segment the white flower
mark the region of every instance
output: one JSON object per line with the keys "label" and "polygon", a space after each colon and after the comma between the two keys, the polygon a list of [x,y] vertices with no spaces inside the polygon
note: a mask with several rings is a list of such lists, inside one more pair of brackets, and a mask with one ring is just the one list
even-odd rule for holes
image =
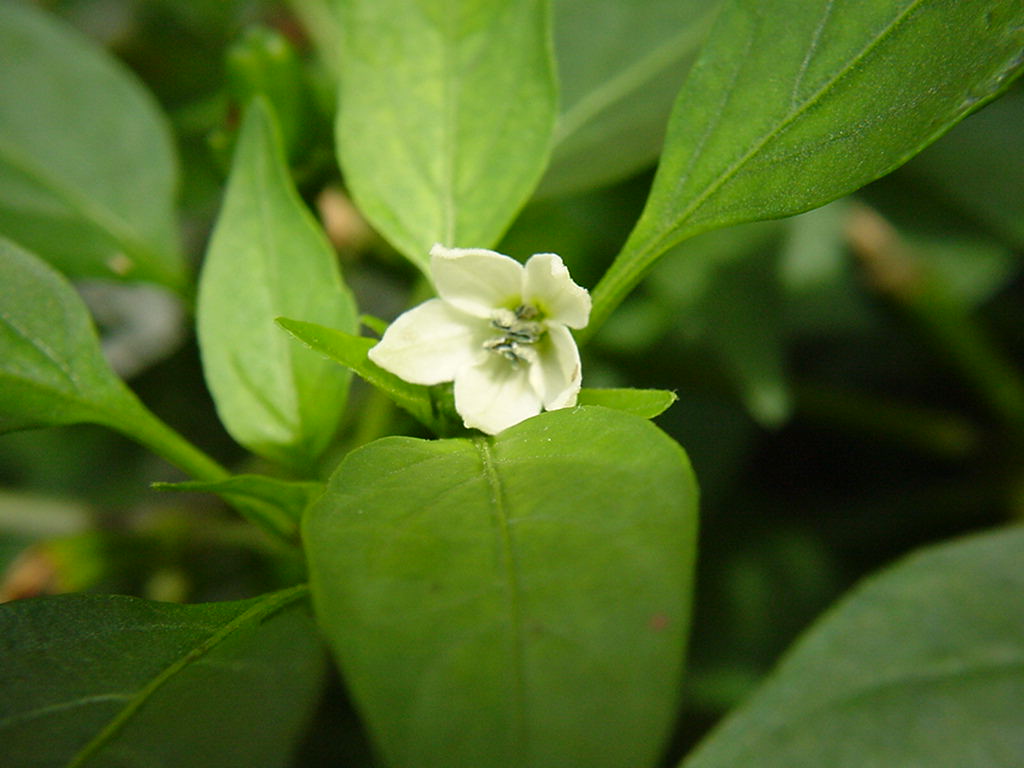
{"label": "white flower", "polygon": [[399,316],[368,355],[373,362],[409,382],[428,386],[453,380],[456,409],[466,425],[493,435],[542,411],[574,406],[581,386],[581,372],[578,348],[568,328],[582,329],[588,322],[591,306],[590,293],[573,282],[559,255],[537,253],[524,266],[508,256],[484,249],[450,249],[436,244],[431,251],[431,272],[439,298],[429,300]]}

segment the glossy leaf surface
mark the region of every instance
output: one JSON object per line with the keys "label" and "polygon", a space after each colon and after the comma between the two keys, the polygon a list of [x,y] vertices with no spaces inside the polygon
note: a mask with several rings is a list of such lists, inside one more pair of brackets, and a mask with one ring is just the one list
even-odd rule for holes
{"label": "glossy leaf surface", "polygon": [[336,0],[342,34],[341,81],[336,136],[340,163],[357,203],[376,228],[401,252],[426,272],[431,245],[486,248],[494,245],[533,190],[547,161],[556,111],[556,85],[550,47],[549,10],[546,0]]}
{"label": "glossy leaf surface", "polygon": [[976,108],[1002,91],[1024,66],[1024,4],[1011,0],[954,3],[941,0],[733,0],[723,11],[674,108],[659,169],[645,210],[617,261],[595,292],[595,319],[597,325],[666,249],[688,236],[727,224],[791,215],[816,207],[851,191],[899,166]]}
{"label": "glossy leaf surface", "polygon": [[325,448],[335,430],[345,403],[350,373],[295,343],[275,325],[274,319],[283,314],[353,331],[357,325],[354,302],[341,279],[334,252],[292,185],[270,107],[259,98],[248,109],[239,138],[226,197],[202,270],[198,307],[198,331],[206,379],[225,427],[240,444],[261,455],[290,465],[308,466]]}
{"label": "glossy leaf surface", "polygon": [[303,529],[317,614],[357,703],[389,766],[499,767],[584,765],[594,768],[651,766],[663,744],[674,713],[688,623],[696,529],[697,488],[686,457],[679,446],[643,418],[598,407],[581,407],[540,414],[494,437],[429,441],[398,437],[381,439],[349,454],[335,473],[324,496],[307,511]]}
{"label": "glossy leaf surface", "polygon": [[96,44],[27,3],[7,2],[0,5],[0,49],[4,55],[0,73],[0,231],[73,276],[123,277],[156,281],[180,288],[184,283],[186,270],[177,239],[174,200],[177,182],[176,160],[170,133],[155,101],[131,73]]}
{"label": "glossy leaf surface", "polygon": [[0,741],[4,746],[4,765],[10,768],[49,766],[97,767],[139,765],[188,768],[283,767],[318,695],[324,670],[323,654],[304,602],[305,586],[246,601],[182,606],[119,596],[71,595],[12,602],[0,607]]}
{"label": "glossy leaf surface", "polygon": [[1019,765],[1024,749],[1020,704],[1024,674],[1024,531],[1018,527],[933,548],[912,556],[858,587],[804,636],[772,676],[750,700],[710,735],[681,768],[726,768],[741,765],[753,768],[859,768],[870,765],[918,768],[1010,768]]}

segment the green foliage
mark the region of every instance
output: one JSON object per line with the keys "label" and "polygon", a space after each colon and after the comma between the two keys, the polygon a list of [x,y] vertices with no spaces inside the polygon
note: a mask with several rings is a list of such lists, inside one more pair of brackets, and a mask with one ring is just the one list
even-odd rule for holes
{"label": "green foliage", "polygon": [[1019,702],[1024,679],[1024,580],[1020,565],[1024,557],[1024,530],[1015,528],[968,539],[918,553],[858,587],[803,637],[754,697],[724,722],[682,766],[686,768],[723,768],[740,765],[752,768],[885,765],[912,768],[1010,768],[1019,764],[1023,748]]}
{"label": "green foliage", "polygon": [[[0,763],[20,766],[286,766],[698,768],[779,766],[1007,768],[1022,764],[1023,536],[1018,527],[924,551],[869,579],[818,621],[769,675],[781,651],[853,580],[926,543],[1021,518],[1024,450],[1021,91],[1018,86],[886,179],[880,179],[1007,87],[1024,67],[1024,5],[1018,0],[724,0],[339,0],[50,3],[87,38],[21,0],[0,6],[0,591],[0,601],[68,590],[118,591],[151,599],[72,595],[0,604]],[[386,318],[429,298],[432,287],[391,249],[426,271],[430,246],[491,247],[512,223],[504,253],[559,252],[578,285],[596,285],[591,325],[580,332],[584,383],[577,406],[540,414],[489,438],[463,427],[450,383],[416,386],[367,360]],[[513,322],[486,318],[454,368],[499,350],[511,365],[496,404],[554,380],[515,345],[538,341],[525,306]],[[198,356],[184,325],[193,308],[180,239],[196,262],[212,229],[198,292]],[[180,293],[181,309],[163,313],[150,296],[123,278],[157,282]],[[189,483],[105,429],[109,427],[152,449],[195,478]],[[230,472],[161,422],[143,400],[223,458]],[[694,601],[697,487],[689,456],[701,479],[700,593]],[[186,184],[180,215],[172,209],[177,162],[166,123],[173,126]],[[412,424],[400,407],[442,440],[397,437]],[[326,672],[318,635],[328,640],[344,684]],[[666,138],[651,192],[644,174]],[[852,198],[813,208],[877,179]],[[154,89],[170,120],[129,70]],[[348,390],[351,371],[372,385]],[[144,362],[123,367],[126,347]]]}
{"label": "green foliage", "polygon": [[674,392],[662,390],[621,388],[622,389],[601,389],[583,388],[579,394],[578,405],[595,405],[622,411],[644,418],[652,419],[667,410],[678,398]]}
{"label": "green foliage", "polygon": [[636,172],[657,160],[672,104],[721,4],[716,0],[557,0],[553,3],[555,47],[561,93],[560,113],[554,136],[555,150],[538,194],[548,196],[569,194],[609,183]]}
{"label": "green foliage", "polygon": [[0,321],[0,376],[3,382],[4,396],[0,403],[0,432],[33,427],[95,421],[129,432],[140,418],[138,401],[111,370],[103,357],[87,310],[79,296],[61,275],[36,257],[7,241],[0,241],[0,300],[4,309]]}
{"label": "green foliage", "polygon": [[185,283],[185,263],[180,250],[173,207],[176,184],[176,159],[166,122],[151,96],[122,65],[87,39],[26,3],[6,2],[0,9],[0,50],[5,51],[0,76],[0,231],[70,274],[150,280],[181,289]]}
{"label": "green foliage", "polygon": [[341,20],[341,85],[336,132],[338,154],[345,177],[361,210],[393,245],[426,273],[431,245],[492,247],[532,191],[546,164],[556,115],[556,86],[551,51],[548,4],[543,0],[422,0],[411,5],[403,0],[335,0]]}
{"label": "green foliage", "polygon": [[286,541],[295,539],[303,510],[323,491],[323,484],[316,482],[289,481],[258,475],[237,475],[220,481],[195,481],[172,483],[155,483],[153,487],[159,490],[190,492],[209,492],[219,495],[262,528],[273,532]]}
{"label": "green foliage", "polygon": [[225,427],[237,441],[259,455],[302,468],[310,466],[324,450],[335,432],[348,389],[349,373],[289,340],[273,322],[281,314],[319,321],[346,330],[356,329],[355,303],[341,279],[334,253],[292,185],[270,107],[259,98],[248,108],[239,139],[225,201],[211,240],[201,276],[198,304],[198,331],[206,379]]}
{"label": "green foliage", "polygon": [[4,745],[4,764],[10,768],[62,765],[79,767],[139,764],[186,768],[218,768],[284,765],[321,689],[324,656],[303,602],[305,586],[246,601],[180,606],[116,596],[65,596],[0,605],[0,683],[5,694],[0,701],[0,740]]}
{"label": "green foliage", "polygon": [[438,396],[432,388],[407,382],[380,367],[367,358],[367,353],[377,343],[374,339],[362,337],[320,325],[287,318],[278,318],[277,323],[298,340],[359,375],[363,379],[377,388],[421,423],[442,436],[458,429],[451,422],[449,414],[442,412],[438,402]]}
{"label": "green foliage", "polygon": [[715,227],[800,213],[850,192],[897,167],[971,112],[1004,90],[1023,65],[1020,53],[1024,40],[1024,10],[1019,3],[996,0],[975,4],[889,0],[854,1],[736,0],[725,8],[676,103],[657,174],[646,208],[617,261],[597,290],[594,322],[598,325],[664,251],[680,240]]}
{"label": "green foliage", "polygon": [[156,418],[112,371],[103,356],[86,307],[71,285],[58,273],[35,256],[6,241],[0,240],[0,381],[4,386],[4,397],[0,401],[0,433],[24,428],[90,422],[107,426],[141,442],[198,477],[219,478],[225,471]]}
{"label": "green foliage", "polygon": [[497,437],[424,441],[391,436],[353,452],[340,464],[324,496],[308,511],[303,530],[317,615],[359,707],[389,765],[398,766],[639,766],[652,764],[664,739],[674,711],[688,620],[696,529],[697,488],[685,455],[677,445],[643,418],[590,406],[546,413],[509,429]]}

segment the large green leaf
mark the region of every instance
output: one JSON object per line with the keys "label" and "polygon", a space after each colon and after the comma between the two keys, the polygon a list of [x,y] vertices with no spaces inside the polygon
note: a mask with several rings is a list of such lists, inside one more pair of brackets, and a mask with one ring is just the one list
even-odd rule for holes
{"label": "large green leaf", "polygon": [[1007,86],[1024,65],[1024,4],[1017,0],[979,0],[970,3],[945,0],[733,0],[723,11],[674,108],[659,169],[645,211],[613,267],[595,291],[594,329],[668,247],[696,233],[728,224],[797,214],[839,197],[894,169]]}
{"label": "large green leaf", "polygon": [[356,701],[388,764],[395,768],[569,766],[640,768],[653,763],[672,723],[687,632],[695,545],[697,490],[686,456],[678,445],[641,417],[596,406],[543,413],[492,438],[429,440],[389,437],[352,452],[337,469],[324,496],[307,511],[303,526],[317,614]]}
{"label": "large green leaf", "polygon": [[274,322],[282,314],[353,332],[357,324],[353,299],[341,279],[335,253],[293,187],[270,106],[260,98],[249,106],[239,137],[226,196],[202,269],[198,303],[198,333],[206,379],[223,422],[236,441],[258,454],[290,465],[307,466],[324,450],[335,431],[345,403],[350,373],[289,339]]}
{"label": "large green leaf", "polygon": [[548,2],[539,0],[336,0],[342,31],[341,85],[336,133],[339,158],[348,183],[362,211],[393,245],[426,272],[433,243],[465,247],[492,247],[535,187],[547,161],[556,111],[556,89],[551,51]]}
{"label": "large green leaf", "polygon": [[1024,721],[1021,710],[1024,676],[1024,531],[1020,527],[945,545],[917,554],[860,586],[808,632],[759,692],[721,725],[683,765],[687,768],[864,768],[868,766],[898,766],[902,768],[1016,768],[1024,758]]}
{"label": "large green leaf", "polygon": [[0,732],[5,768],[156,766],[163,768],[243,768],[284,766],[318,696],[325,664],[315,629],[303,601],[307,589],[303,586],[245,601],[182,606],[126,597],[73,595],[18,601],[0,606]]}
{"label": "large green leaf", "polygon": [[561,108],[555,132],[555,149],[538,194],[549,195],[573,193],[618,180],[656,161],[674,100],[721,4],[716,0],[557,0],[553,2],[555,47],[561,91]]}
{"label": "large green leaf", "polygon": [[0,5],[0,50],[4,51],[0,74],[0,231],[35,251],[69,274],[154,280],[179,288],[185,281],[185,266],[178,243],[173,205],[176,188],[176,162],[169,130],[153,98],[125,68],[105,53],[100,47],[26,3],[6,2]]}
{"label": "large green leaf", "polygon": [[113,428],[147,445],[198,478],[217,479],[226,473],[154,416],[118,378],[105,361],[85,304],[63,276],[34,255],[0,238],[0,419],[0,433],[26,428],[90,422]]}

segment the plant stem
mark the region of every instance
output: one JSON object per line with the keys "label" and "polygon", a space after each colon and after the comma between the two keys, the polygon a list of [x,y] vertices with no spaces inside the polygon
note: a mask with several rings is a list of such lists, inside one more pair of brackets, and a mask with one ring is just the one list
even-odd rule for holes
{"label": "plant stem", "polygon": [[123,417],[105,423],[153,451],[197,480],[216,481],[230,477],[230,472],[209,456],[191,443],[151,412],[133,394],[133,400],[138,406],[128,420]]}

